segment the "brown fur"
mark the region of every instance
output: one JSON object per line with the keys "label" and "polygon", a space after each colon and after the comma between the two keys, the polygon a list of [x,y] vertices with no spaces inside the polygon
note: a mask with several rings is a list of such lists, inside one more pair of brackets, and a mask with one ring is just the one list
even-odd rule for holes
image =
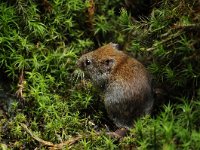
{"label": "brown fur", "polygon": [[121,51],[118,50],[115,44],[110,43],[106,45],[84,55],[78,60],[78,64],[83,71],[89,76],[93,83],[103,91],[104,95],[104,104],[109,116],[114,122],[118,127],[123,127],[128,128],[132,127],[135,119],[146,114],[150,113],[153,105],[152,89],[150,76],[145,68],[140,62],[135,59],[130,57]]}

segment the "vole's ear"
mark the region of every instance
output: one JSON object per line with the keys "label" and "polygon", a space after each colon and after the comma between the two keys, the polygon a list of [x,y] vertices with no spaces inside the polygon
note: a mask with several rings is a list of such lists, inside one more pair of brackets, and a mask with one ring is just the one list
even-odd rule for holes
{"label": "vole's ear", "polygon": [[114,64],[114,59],[110,58],[109,58],[105,60],[105,64],[108,66],[110,66]]}
{"label": "vole's ear", "polygon": [[107,71],[111,70],[111,69],[113,66],[115,62],[116,61],[112,58],[109,58],[105,60],[104,63],[105,66]]}
{"label": "vole's ear", "polygon": [[114,49],[119,50],[119,44],[114,43],[110,43]]}

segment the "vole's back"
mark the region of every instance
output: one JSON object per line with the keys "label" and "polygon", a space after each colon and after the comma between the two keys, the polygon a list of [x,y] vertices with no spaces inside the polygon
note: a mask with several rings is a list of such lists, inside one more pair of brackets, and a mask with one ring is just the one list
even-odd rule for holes
{"label": "vole's back", "polygon": [[87,73],[94,83],[96,85],[99,87],[104,87],[103,91],[105,95],[104,98],[104,103],[109,116],[114,122],[118,127],[124,127],[129,128],[132,126],[135,119],[141,116],[149,113],[152,107],[153,103],[151,84],[151,80],[147,71],[143,65],[135,59],[130,57],[122,52],[117,50],[115,46],[111,43],[104,46],[92,52],[86,54],[82,56],[79,60],[79,64],[86,73]]}

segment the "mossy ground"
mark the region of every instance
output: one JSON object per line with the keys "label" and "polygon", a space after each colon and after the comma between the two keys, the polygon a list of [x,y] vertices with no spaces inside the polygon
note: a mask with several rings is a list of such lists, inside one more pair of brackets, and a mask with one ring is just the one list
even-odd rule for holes
{"label": "mossy ground", "polygon": [[[115,0],[111,1],[107,0],[94,1],[90,0],[27,0],[0,1],[0,149],[47,149],[57,143],[65,143],[62,149],[200,149],[200,123],[199,119],[200,113],[200,35],[200,1],[178,0],[172,1],[168,0],[158,1],[152,1],[150,8],[141,1],[136,2]],[[152,116],[147,116],[136,121],[135,126],[126,137],[119,141],[111,138],[105,134],[108,129],[115,130],[114,126],[107,116],[99,94],[89,81],[80,79],[80,74],[75,65],[78,57],[83,53],[94,49],[108,42],[118,43],[122,49],[142,62],[152,74],[156,96],[156,104]]]}

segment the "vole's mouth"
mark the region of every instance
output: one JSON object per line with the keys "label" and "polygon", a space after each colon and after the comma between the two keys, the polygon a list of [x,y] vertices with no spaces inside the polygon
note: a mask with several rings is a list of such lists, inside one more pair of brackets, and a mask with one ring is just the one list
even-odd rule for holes
{"label": "vole's mouth", "polygon": [[85,78],[85,74],[84,71],[79,68],[77,69],[73,72],[73,80],[76,80],[76,82],[79,78],[81,80]]}
{"label": "vole's mouth", "polygon": [[79,60],[78,60],[76,65],[78,69],[76,69],[76,73],[77,72],[79,77],[81,78],[79,79],[89,78],[89,75],[86,73],[85,68],[86,70],[84,62]]}
{"label": "vole's mouth", "polygon": [[89,79],[90,81],[91,78],[89,74],[90,73],[85,72],[83,68],[76,68],[78,69],[74,70],[73,75],[73,80],[77,80],[76,81],[80,79],[81,80],[85,79]]}

